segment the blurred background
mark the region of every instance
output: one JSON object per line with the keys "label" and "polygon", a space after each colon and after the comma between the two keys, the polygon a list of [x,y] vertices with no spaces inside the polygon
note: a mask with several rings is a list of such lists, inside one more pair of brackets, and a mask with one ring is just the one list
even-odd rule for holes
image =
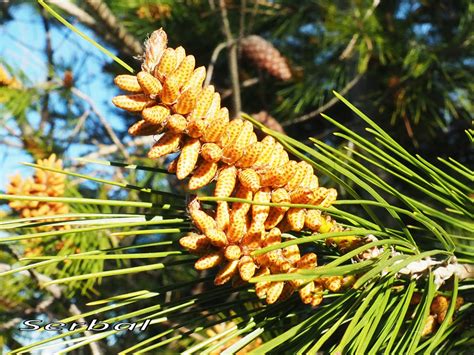
{"label": "blurred background", "polygon": [[[472,152],[465,130],[471,128],[474,61],[473,30],[474,5],[471,1],[385,0],[308,1],[226,0],[126,0],[60,0],[47,2],[59,13],[79,29],[137,70],[143,42],[151,32],[160,27],[166,29],[171,47],[181,45],[196,58],[197,65],[208,68],[208,82],[212,83],[224,98],[223,103],[235,114],[240,111],[251,114],[274,129],[306,142],[309,137],[316,137],[342,149],[345,142],[332,136],[335,127],[320,117],[322,112],[361,132],[362,122],[334,97],[332,90],[338,91],[389,132],[405,148],[430,160],[450,156],[465,164],[472,164]],[[153,140],[128,136],[127,129],[137,118],[114,107],[110,99],[119,92],[113,84],[113,76],[127,72],[122,67],[50,16],[34,1],[0,1],[0,165],[0,192],[4,190],[11,174],[17,170],[27,175],[32,169],[19,166],[19,162],[31,162],[54,153],[63,158],[68,168],[99,177],[128,180],[174,192],[182,188],[161,175],[123,176],[120,171],[94,165],[82,166],[74,157],[163,165],[164,161],[152,162],[144,158]],[[105,198],[122,192],[84,183],[68,194]],[[22,313],[32,298],[42,299],[40,294],[26,295],[14,305],[0,302],[0,307]],[[23,339],[5,337],[4,341],[10,344]],[[5,203],[0,213],[10,213]]]}

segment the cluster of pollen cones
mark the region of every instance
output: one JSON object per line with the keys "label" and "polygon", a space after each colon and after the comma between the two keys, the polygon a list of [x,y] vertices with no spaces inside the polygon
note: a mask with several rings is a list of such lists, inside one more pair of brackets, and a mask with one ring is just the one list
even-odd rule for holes
{"label": "cluster of pollen cones", "polygon": [[[430,307],[429,314],[425,322],[424,327],[422,331],[422,336],[426,336],[432,334],[441,323],[443,323],[446,318],[449,306],[451,302],[451,298],[442,295],[438,295],[433,298]],[[415,305],[419,304],[422,298],[422,293],[414,293],[411,300],[410,304]],[[455,310],[458,310],[464,303],[464,299],[461,297],[457,297],[455,303]]]}
{"label": "cluster of pollen cones", "polygon": [[[336,200],[337,190],[320,187],[312,166],[305,162],[291,160],[283,146],[270,135],[259,141],[250,122],[237,118],[230,120],[227,108],[221,106],[221,98],[212,85],[202,87],[206,73],[204,66],[195,68],[195,58],[180,47],[174,49],[167,47],[167,34],[161,29],[154,32],[145,44],[145,53],[141,70],[137,75],[118,75],[115,80],[116,85],[131,94],[115,96],[112,101],[118,108],[141,114],[141,119],[129,128],[129,133],[134,136],[164,133],[149,151],[148,156],[155,159],[180,150],[180,154],[167,169],[181,179],[189,178],[188,184],[190,191],[201,188],[216,180],[214,195],[222,198],[235,197],[260,203],[287,203],[312,205],[327,208]],[[200,233],[183,237],[179,243],[193,253],[201,255],[195,266],[198,271],[222,265],[215,279],[215,284],[220,285],[232,280],[236,283],[258,276],[290,272],[317,267],[316,255],[312,253],[301,256],[297,245],[272,251],[257,257],[251,255],[254,250],[281,243],[281,232],[296,231],[328,232],[341,229],[333,220],[316,209],[277,206],[273,207],[239,202],[230,203],[223,201],[218,202],[215,213],[208,213],[202,210],[198,201],[194,200],[188,205],[190,216]],[[266,282],[256,284],[257,294],[269,303],[273,303],[298,291],[304,303],[320,304],[323,289],[338,290],[342,284],[342,277],[310,281]]]}
{"label": "cluster of pollen cones", "polygon": [[[6,190],[8,194],[16,195],[31,196],[60,197],[64,195],[65,187],[65,175],[44,170],[39,169],[35,169],[35,175],[24,180],[19,174],[12,176]],[[61,202],[31,201],[26,201],[16,200],[9,203],[10,207],[18,212],[22,218],[51,216],[51,219],[42,220],[41,222],[54,221],[53,216],[63,214],[69,213],[69,206]],[[42,238],[21,240],[25,247],[24,252],[24,256],[35,256],[40,255],[43,251]],[[62,161],[57,159],[54,153],[47,159],[39,159],[36,164],[46,167],[62,169]],[[39,226],[35,228],[40,231],[48,231],[54,228],[50,226]],[[55,226],[54,230],[65,230],[71,228],[68,226]]]}
{"label": "cluster of pollen cones", "polygon": [[16,78],[9,75],[5,68],[4,69],[1,65],[0,68],[0,87],[5,86],[3,87],[8,87],[12,89],[21,89],[22,85],[20,81]]}
{"label": "cluster of pollen cones", "polygon": [[[59,197],[64,195],[65,185],[65,175],[44,170],[36,169],[34,176],[24,179],[18,174],[12,177],[7,188],[7,193],[14,195],[34,196]],[[59,202],[24,201],[17,200],[9,203],[10,207],[19,212],[22,218],[36,217],[41,216],[52,216],[60,214],[65,214],[69,212],[69,206]],[[62,169],[62,160],[56,158],[56,154],[52,154],[48,159],[42,159],[38,160],[37,164],[42,166],[59,169]]]}

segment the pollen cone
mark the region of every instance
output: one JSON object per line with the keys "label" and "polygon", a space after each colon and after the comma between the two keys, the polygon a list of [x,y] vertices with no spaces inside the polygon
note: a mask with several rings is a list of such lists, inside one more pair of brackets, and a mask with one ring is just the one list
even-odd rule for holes
{"label": "pollen cone", "polygon": [[[133,135],[153,135],[159,132],[164,133],[151,149],[147,157],[154,159],[179,151],[180,155],[167,169],[181,180],[187,181],[190,190],[200,189],[216,181],[213,195],[220,199],[215,210],[202,210],[198,200],[191,201],[188,206],[189,215],[198,233],[184,236],[179,243],[191,253],[201,256],[194,265],[197,271],[220,267],[215,280],[216,285],[227,283],[242,285],[258,276],[295,272],[307,267],[316,268],[316,262],[302,262],[310,257],[301,255],[297,244],[254,255],[260,249],[281,244],[283,231],[323,233],[339,228],[336,222],[317,208],[328,209],[337,197],[336,190],[320,187],[312,165],[304,161],[299,162],[291,160],[283,145],[271,136],[264,136],[260,141],[250,123],[240,118],[230,119],[228,109],[221,106],[221,98],[212,85],[202,86],[207,73],[204,67],[196,67],[194,56],[187,55],[183,47],[173,48],[167,46],[167,34],[161,29],[152,34],[147,42],[141,71],[136,76],[120,75],[115,80],[116,85],[130,94],[116,96],[112,101],[117,107],[132,112],[139,112],[142,117],[128,131]],[[256,284],[258,297],[266,299],[269,304],[282,301],[298,293],[304,303],[314,306],[322,302],[322,291],[335,289],[335,283],[315,280],[275,282],[260,281]],[[291,79],[291,73],[285,60],[271,44],[258,36],[248,36],[242,43],[244,52],[260,66],[282,80]],[[290,207],[288,203],[299,203],[299,207]]]}

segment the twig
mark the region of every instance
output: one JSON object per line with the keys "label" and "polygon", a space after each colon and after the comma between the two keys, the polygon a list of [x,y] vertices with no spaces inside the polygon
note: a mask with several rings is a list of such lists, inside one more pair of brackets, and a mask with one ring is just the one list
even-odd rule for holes
{"label": "twig", "polygon": [[[354,47],[359,37],[359,33],[355,33],[352,37],[348,44],[341,54],[338,59],[341,60],[347,59],[352,53]],[[370,17],[373,13],[380,3],[380,0],[373,0],[372,6],[367,10],[363,18],[363,21]]]}
{"label": "twig", "polygon": [[90,115],[90,110],[87,110],[82,114],[73,130],[66,140],[68,141],[67,145],[65,150],[69,149],[72,144],[77,136],[80,132],[86,120]]}
{"label": "twig", "polygon": [[351,54],[356,43],[359,37],[359,34],[357,33],[355,34],[354,34],[346,47],[338,58],[340,60],[344,60],[348,58]]}
{"label": "twig", "polygon": [[79,133],[83,126],[87,118],[88,118],[90,114],[90,110],[86,110],[81,116],[78,120],[78,121],[76,125],[71,133],[69,137],[71,140]]}
{"label": "twig", "polygon": [[49,2],[66,12],[70,15],[75,17],[78,21],[87,26],[95,27],[97,24],[96,20],[85,11],[79,7],[74,3],[68,0],[53,0]]}
{"label": "twig", "polygon": [[[53,59],[53,51],[52,46],[50,26],[46,11],[43,8],[41,12],[42,16],[43,27],[45,32],[45,45],[44,50],[46,55],[47,63],[47,81],[52,81],[54,64]],[[42,100],[41,115],[40,113],[41,118],[39,126],[39,131],[42,132],[47,122],[50,121],[49,106],[49,100],[50,96],[47,90]],[[50,132],[54,131],[52,126]],[[53,124],[54,120],[50,123]]]}
{"label": "twig", "polygon": [[[303,122],[316,116],[335,105],[339,100],[337,97],[334,97],[322,106],[317,109],[316,110],[287,122],[283,122],[282,125],[284,127]],[[349,82],[346,85],[340,92],[341,96],[347,94],[360,80],[363,76],[362,72],[355,77]]]}
{"label": "twig", "polygon": [[2,138],[2,144],[10,147],[18,149],[22,149],[23,147],[23,145],[17,142],[14,142],[6,138]]}
{"label": "twig", "polygon": [[127,151],[124,146],[119,139],[112,128],[107,121],[107,120],[100,112],[91,98],[81,91],[74,87],[72,87],[71,92],[88,103],[91,109],[96,115],[99,119],[102,124],[110,137],[114,143],[126,158],[129,158],[129,155]]}
{"label": "twig", "polygon": [[[242,82],[241,86],[244,87],[249,87],[254,85],[258,83],[259,82],[259,78],[251,78]],[[222,99],[224,99],[228,97],[233,94],[233,90],[232,89],[228,89],[224,91],[221,94]]]}
{"label": "twig", "polygon": [[209,6],[211,10],[215,10],[215,4],[213,0],[208,0]]}
{"label": "twig", "polygon": [[[99,149],[94,152],[81,157],[87,159],[96,159],[100,157],[109,155],[117,152],[119,148],[115,145],[104,145],[99,147]],[[132,141],[127,143],[126,145],[128,148],[140,146],[152,145],[154,141],[152,135],[147,137],[141,137],[137,138]]]}
{"label": "twig", "polygon": [[143,51],[141,43],[134,36],[127,32],[123,26],[118,22],[110,10],[102,1],[92,0],[86,0],[85,2],[94,9],[96,14],[100,21],[97,21],[86,12],[75,4],[68,0],[57,0],[52,3],[66,12],[75,17],[78,21],[91,28],[100,35],[107,41],[114,44],[121,50],[131,55],[140,55]]}
{"label": "twig", "polygon": [[250,31],[252,31],[255,21],[256,16],[259,6],[259,1],[255,1],[254,5],[251,11],[251,14],[249,22],[247,26],[247,33],[253,33]]}
{"label": "twig", "polygon": [[373,0],[372,6],[370,7],[364,16],[363,20],[364,19],[365,20],[372,15],[375,10],[378,6],[380,4],[381,0]]}
{"label": "twig", "polygon": [[[247,2],[246,0],[241,0],[241,10],[239,24],[239,39],[242,39],[245,33],[245,14],[246,10]],[[240,45],[238,49],[239,54],[240,56]]]}
{"label": "twig", "polygon": [[3,127],[11,136],[18,138],[20,138],[21,134],[20,132],[15,132],[15,130],[7,125],[8,124],[3,124],[2,128]]}
{"label": "twig", "polygon": [[204,86],[205,85],[206,86],[210,84],[212,78],[214,67],[216,63],[220,53],[223,49],[227,47],[227,42],[222,42],[216,46],[212,54],[210,62],[208,66],[207,73]]}
{"label": "twig", "polygon": [[240,115],[241,109],[241,102],[239,81],[239,77],[237,57],[237,47],[235,44],[231,31],[226,7],[225,0],[219,0],[219,4],[222,22],[222,29],[226,38],[227,46],[228,50],[227,52],[228,56],[229,68],[231,78],[232,86],[233,115]]}
{"label": "twig", "polygon": [[124,26],[120,23],[108,7],[102,0],[84,0],[84,2],[94,10],[97,16],[106,28],[108,32],[112,33],[119,41],[121,43],[131,50],[131,54],[142,54],[143,50],[142,45],[135,37],[128,33]]}

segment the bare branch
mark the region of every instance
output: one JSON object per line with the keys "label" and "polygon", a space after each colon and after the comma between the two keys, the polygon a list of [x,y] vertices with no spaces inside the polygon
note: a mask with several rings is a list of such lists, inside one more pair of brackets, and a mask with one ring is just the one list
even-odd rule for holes
{"label": "bare branch", "polygon": [[72,139],[77,136],[77,135],[81,130],[87,119],[90,115],[90,110],[86,110],[81,116],[78,120],[76,125],[73,130],[69,136],[69,139],[73,140]]}
{"label": "bare branch", "polygon": [[227,45],[228,51],[227,50],[228,58],[230,75],[231,77],[232,87],[233,115],[240,115],[241,109],[241,102],[239,80],[238,64],[237,51],[237,47],[234,41],[231,31],[226,7],[225,0],[219,0],[219,4],[222,22],[222,29],[226,38]]}
{"label": "bare branch", "polygon": [[[289,121],[281,123],[284,127],[303,122],[312,118],[318,115],[335,105],[339,100],[337,97],[334,97],[325,104],[314,111],[294,119],[294,120]],[[344,96],[348,92],[359,82],[363,75],[364,74],[359,74],[346,84],[346,86],[339,93]]]}
{"label": "bare branch", "polygon": [[[89,154],[81,157],[87,159],[95,159],[112,154],[118,151],[119,148],[115,145],[104,145],[99,147],[99,149]],[[128,148],[142,146],[152,145],[154,141],[153,136],[148,136],[146,137],[139,137],[128,143],[126,145]]]}
{"label": "bare branch", "polygon": [[120,49],[131,55],[140,55],[143,51],[141,42],[132,35],[126,31],[124,27],[120,24],[107,6],[101,0],[89,0],[83,1],[96,11],[94,12],[101,21],[97,21],[85,11],[69,0],[58,0],[53,2],[58,7],[75,17],[78,21],[89,27],[101,36],[107,41],[115,45]]}
{"label": "bare branch", "polygon": [[105,26],[106,30],[116,37],[119,42],[120,43],[130,50],[130,54],[135,54],[133,55],[141,54],[143,51],[142,44],[135,37],[128,33],[124,26],[120,23],[108,7],[102,0],[84,0],[85,3],[94,10],[101,23]]}
{"label": "bare branch", "polygon": [[204,86],[205,86],[209,85],[212,79],[212,78],[214,67],[220,54],[223,49],[227,47],[227,42],[222,42],[216,46],[212,54],[211,59],[211,60],[208,66],[206,78]]}
{"label": "bare branch", "polygon": [[79,7],[74,3],[68,0],[54,0],[50,2],[70,15],[75,17],[78,21],[87,26],[97,26],[96,20],[85,11]]}
{"label": "bare branch", "polygon": [[[47,61],[47,82],[51,81],[53,76],[54,70],[53,52],[49,20],[46,13],[45,9],[42,9],[41,14],[43,26],[45,33],[45,47],[44,49]],[[45,126],[48,121],[53,125],[53,121],[50,120],[49,103],[50,96],[48,91],[46,91],[44,96],[41,101],[42,101],[41,108],[41,118],[39,126],[39,131],[41,132],[44,130]],[[52,126],[50,132],[53,133],[54,129]]]}
{"label": "bare branch", "polygon": [[[355,33],[352,37],[348,44],[341,54],[338,59],[340,60],[344,60],[350,57],[359,37],[359,33]],[[380,0],[373,0],[373,2],[371,6],[366,12],[363,18],[363,20],[365,20],[371,16],[380,3]]]}
{"label": "bare branch", "polygon": [[115,133],[113,129],[107,121],[107,120],[100,112],[91,98],[81,91],[74,87],[72,87],[71,92],[88,103],[91,109],[97,116],[107,132],[110,137],[114,143],[126,158],[129,158],[129,154]]}
{"label": "bare branch", "polygon": [[[245,88],[245,87],[249,87],[254,85],[258,83],[259,82],[259,78],[251,78],[242,82],[241,86]],[[228,89],[224,91],[221,94],[222,99],[226,98],[233,94],[233,90],[232,89]]]}

